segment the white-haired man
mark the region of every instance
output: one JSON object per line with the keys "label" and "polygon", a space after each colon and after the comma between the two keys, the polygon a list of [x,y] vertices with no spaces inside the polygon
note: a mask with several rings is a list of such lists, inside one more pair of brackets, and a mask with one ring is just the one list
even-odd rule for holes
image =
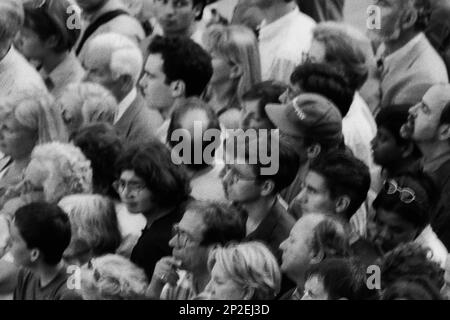
{"label": "white-haired man", "polygon": [[125,36],[113,33],[105,33],[98,36],[91,41],[86,51],[86,57],[84,65],[87,72],[86,79],[93,82],[99,83],[111,91],[119,103],[119,107],[114,122],[115,127],[125,142],[134,143],[142,142],[153,137],[163,121],[159,113],[147,107],[144,99],[138,91],[136,87],[143,65],[143,59],[141,51],[136,44]]}
{"label": "white-haired man", "polygon": [[100,34],[113,32],[121,34],[126,36],[138,43],[144,39],[145,33],[139,21],[131,15],[129,10],[121,0],[76,0],[77,3],[82,10],[83,16],[88,24],[83,26],[82,35],[76,47],[76,53],[83,63],[85,56],[88,43],[98,35]]}
{"label": "white-haired man", "polygon": [[21,0],[2,0],[0,3],[0,99],[22,92],[29,92],[30,90],[47,91],[46,87],[42,79],[36,70],[28,63],[24,57],[17,52],[13,45],[13,41],[16,35],[23,25],[24,19],[24,10]]}
{"label": "white-haired man", "polygon": [[426,0],[407,0],[401,1],[395,0],[373,1],[380,9],[381,28],[371,30],[370,34],[378,41],[382,43],[377,53],[379,68],[379,76],[381,87],[381,108],[390,106],[394,104],[405,104],[414,105],[420,102],[425,93],[436,83],[448,83],[448,74],[443,60],[432,46],[423,32],[428,24],[430,2]]}

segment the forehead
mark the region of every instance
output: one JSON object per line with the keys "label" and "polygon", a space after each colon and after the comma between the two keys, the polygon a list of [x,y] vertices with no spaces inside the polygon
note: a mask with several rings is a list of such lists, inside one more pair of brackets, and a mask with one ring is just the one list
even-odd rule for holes
{"label": "forehead", "polygon": [[156,73],[157,72],[162,72],[163,66],[164,60],[163,62],[162,54],[160,53],[154,53],[156,54],[151,53],[148,57],[145,66],[145,70],[148,71]]}
{"label": "forehead", "polygon": [[432,113],[441,113],[445,107],[445,106],[450,100],[450,87],[446,86],[435,86],[430,89],[424,96],[422,100],[430,109]]}
{"label": "forehead", "polygon": [[327,187],[326,181],[324,177],[318,173],[310,170],[307,174],[305,181],[306,185],[313,187],[318,190],[325,190],[329,189]]}
{"label": "forehead", "polygon": [[384,224],[392,227],[396,227],[411,226],[411,224],[398,215],[393,212],[382,209],[378,209],[376,212],[376,217],[378,222],[382,222]]}
{"label": "forehead", "polygon": [[316,40],[314,39],[311,44],[310,50],[309,51],[309,55],[317,62],[323,62],[325,59],[326,53],[326,49],[325,44],[321,41]]}
{"label": "forehead", "polygon": [[298,238],[301,237],[304,239],[310,238],[312,235],[315,227],[324,219],[322,215],[314,214],[307,214],[300,218],[294,226],[291,233],[294,237]]}
{"label": "forehead", "polygon": [[120,178],[121,180],[130,181],[142,182],[144,180],[138,176],[133,170],[126,170],[122,172]]}
{"label": "forehead", "polygon": [[188,210],[184,213],[183,217],[179,223],[179,227],[184,231],[186,231],[195,234],[197,234],[202,233],[205,227],[202,216],[193,210]]}

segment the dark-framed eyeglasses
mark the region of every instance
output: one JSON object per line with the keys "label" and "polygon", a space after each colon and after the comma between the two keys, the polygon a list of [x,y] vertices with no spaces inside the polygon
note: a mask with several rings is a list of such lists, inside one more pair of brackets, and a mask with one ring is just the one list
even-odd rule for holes
{"label": "dark-framed eyeglasses", "polygon": [[406,187],[405,188],[401,188],[395,180],[389,180],[384,183],[384,191],[389,195],[393,195],[397,193],[399,194],[399,197],[402,202],[406,204],[410,204],[411,203],[416,199],[416,195],[415,191],[410,188]]}
{"label": "dark-framed eyeglasses", "polygon": [[183,230],[179,227],[179,224],[174,224],[172,228],[172,237],[175,238],[177,247],[184,247],[188,245],[190,243],[192,244],[197,243],[199,244],[200,242],[187,232]]}
{"label": "dark-framed eyeglasses", "polygon": [[249,182],[258,180],[257,179],[257,178],[258,177],[245,175],[241,173],[235,168],[228,165],[226,165],[224,169],[224,177],[228,177],[227,176],[231,177],[231,181],[232,183],[236,183],[240,181],[249,181]]}
{"label": "dark-framed eyeglasses", "polygon": [[126,189],[131,193],[138,194],[145,190],[147,188],[145,184],[143,183],[132,181],[127,181],[120,179],[115,181],[114,181],[112,185],[115,191],[120,194],[124,192],[125,188]]}

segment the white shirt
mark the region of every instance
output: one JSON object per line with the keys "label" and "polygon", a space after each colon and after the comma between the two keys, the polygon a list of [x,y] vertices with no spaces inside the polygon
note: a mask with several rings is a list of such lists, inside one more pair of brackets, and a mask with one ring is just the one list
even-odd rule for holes
{"label": "white shirt", "polygon": [[136,88],[132,88],[134,89],[119,103],[118,107],[118,111],[115,117],[114,124],[116,124],[120,119],[126,111],[131,105],[133,103],[137,96],[137,90]]}
{"label": "white shirt", "polygon": [[429,224],[418,237],[413,241],[425,248],[429,248],[433,255],[431,259],[439,264],[444,269],[448,253],[447,249],[441,241],[437,236]]}
{"label": "white shirt", "polygon": [[223,162],[216,161],[213,168],[206,173],[193,178],[190,184],[192,189],[191,196],[198,200],[213,201],[226,201],[226,199],[222,183],[222,179],[220,178],[220,174],[224,166]]}
{"label": "white shirt", "polygon": [[38,92],[48,92],[46,87],[42,78],[33,66],[12,46],[7,54],[0,62],[0,98],[3,99],[18,95],[21,93]]}
{"label": "white shirt", "polygon": [[379,184],[381,168],[374,163],[372,155],[371,142],[375,137],[377,130],[376,122],[367,104],[357,92],[355,95],[353,102],[347,114],[343,119],[342,128],[345,144],[351,149],[355,156],[357,158],[364,162],[369,168],[371,175],[372,187],[375,188]]}
{"label": "white shirt", "polygon": [[289,13],[275,21],[269,24],[262,23],[259,35],[259,47],[260,51],[262,76],[263,80],[276,80],[288,83],[292,72],[297,65],[300,64],[303,54],[309,51],[312,39],[312,31],[316,24],[313,19],[302,13],[301,13],[297,7]]}

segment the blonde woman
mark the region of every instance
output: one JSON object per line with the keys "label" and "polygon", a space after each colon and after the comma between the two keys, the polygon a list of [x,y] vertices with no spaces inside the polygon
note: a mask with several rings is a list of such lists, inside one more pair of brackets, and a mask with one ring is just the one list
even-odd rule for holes
{"label": "blonde woman", "polygon": [[281,284],[281,273],[276,259],[269,249],[261,243],[257,242],[250,242],[230,246],[226,248],[218,248],[210,254],[208,265],[211,275],[211,279],[204,292],[198,297],[214,300],[273,300],[278,295]]}
{"label": "blonde woman", "polygon": [[207,49],[212,57],[213,70],[213,75],[211,79],[208,94],[209,102],[215,110],[218,116],[220,121],[225,127],[230,129],[239,128],[241,104],[241,99],[244,93],[261,80],[260,60],[257,40],[254,33],[249,29],[243,26],[232,25],[232,26],[213,25],[209,27],[204,36],[204,42]]}
{"label": "blonde woman", "polygon": [[70,244],[64,253],[64,259],[69,264],[82,265],[89,261],[92,257],[98,257],[107,254],[114,254],[119,246],[122,240],[119,228],[114,202],[108,198],[100,195],[84,194],[78,194],[65,197],[58,204],[69,216],[72,228],[72,236]]}
{"label": "blonde woman", "polygon": [[79,128],[90,123],[97,122],[106,122],[112,125],[117,114],[118,110],[118,105],[114,96],[105,88],[99,84],[88,82],[73,84],[68,85],[61,95],[57,102],[59,106],[62,117],[71,137],[77,132]]}
{"label": "blonde woman", "polygon": [[84,300],[140,300],[145,298],[145,291],[148,284],[144,271],[140,269],[135,265],[124,257],[117,255],[106,255],[101,257],[93,259],[81,269],[81,293]]}
{"label": "blonde woman", "polygon": [[15,186],[23,180],[24,172],[30,161],[32,151],[36,145],[56,141],[67,142],[67,133],[60,114],[58,110],[54,107],[54,102],[51,96],[46,94],[30,94],[13,100],[5,101],[0,101],[0,151],[6,156],[1,160],[0,175],[0,204],[7,200],[3,198],[7,189]]}
{"label": "blonde woman", "polygon": [[4,205],[1,214],[12,215],[16,210],[22,206],[32,202],[41,201],[52,203],[56,203],[64,197],[71,194],[84,193],[92,193],[92,172],[90,164],[80,149],[70,144],[65,144],[57,142],[47,143],[48,144],[39,145],[32,151],[30,163],[25,170],[23,182],[12,188],[8,189],[5,195],[9,199]]}

